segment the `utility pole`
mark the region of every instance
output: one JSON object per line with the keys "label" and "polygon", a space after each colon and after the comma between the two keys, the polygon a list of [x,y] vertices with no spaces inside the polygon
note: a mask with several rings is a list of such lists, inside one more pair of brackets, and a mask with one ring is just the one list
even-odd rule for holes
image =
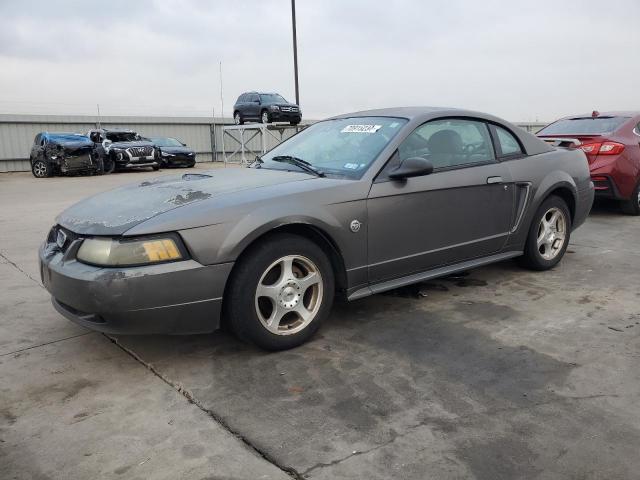
{"label": "utility pole", "polygon": [[297,49],[296,19],[295,8],[295,0],[291,0],[292,20],[293,44],[294,71],[295,85],[295,94],[296,104],[300,105],[299,95],[298,72]]}
{"label": "utility pole", "polygon": [[[221,110],[221,117],[224,119],[224,108],[223,91],[222,70],[222,63],[220,60],[219,65],[220,86],[220,90]],[[224,124],[224,120],[223,121]]]}

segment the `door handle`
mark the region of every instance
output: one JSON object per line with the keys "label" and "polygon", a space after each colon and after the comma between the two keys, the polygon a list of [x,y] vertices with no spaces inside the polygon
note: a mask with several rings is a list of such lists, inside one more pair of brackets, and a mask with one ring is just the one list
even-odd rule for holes
{"label": "door handle", "polygon": [[493,184],[502,183],[503,181],[502,177],[500,176],[491,176],[493,177],[488,177],[486,183],[489,184]]}

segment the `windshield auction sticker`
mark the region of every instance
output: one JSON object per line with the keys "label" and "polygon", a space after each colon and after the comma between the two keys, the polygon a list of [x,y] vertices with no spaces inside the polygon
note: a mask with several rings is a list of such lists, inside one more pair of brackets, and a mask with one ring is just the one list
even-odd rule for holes
{"label": "windshield auction sticker", "polygon": [[346,125],[341,131],[341,133],[374,133],[378,131],[383,125]]}

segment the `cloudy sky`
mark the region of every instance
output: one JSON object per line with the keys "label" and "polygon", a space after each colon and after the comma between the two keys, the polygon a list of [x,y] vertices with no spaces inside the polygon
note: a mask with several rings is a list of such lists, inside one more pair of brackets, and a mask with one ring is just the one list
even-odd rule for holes
{"label": "cloudy sky", "polygon": [[[301,105],[306,118],[318,118],[360,109],[402,105],[456,106],[490,112],[514,121],[551,120],[557,116],[594,110],[640,109],[640,0],[428,0],[297,0],[298,36]],[[69,0],[0,0],[0,113],[94,113],[98,102],[103,115],[137,114],[210,115],[213,108],[218,116],[221,109],[219,63],[223,66],[224,113],[228,115],[237,95],[246,90],[276,91],[293,101],[294,94],[289,0],[110,0],[100,2]]]}

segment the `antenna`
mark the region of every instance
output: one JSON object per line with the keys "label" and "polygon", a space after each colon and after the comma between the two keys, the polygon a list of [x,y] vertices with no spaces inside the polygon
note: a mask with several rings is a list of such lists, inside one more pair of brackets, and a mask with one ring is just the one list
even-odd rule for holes
{"label": "antenna", "polygon": [[224,108],[223,91],[222,70],[222,63],[220,60],[219,64],[219,68],[220,86],[220,90],[221,110],[221,117],[224,118]]}
{"label": "antenna", "polygon": [[100,107],[98,103],[97,106],[97,114],[98,118],[97,127],[99,129],[101,129],[101,120]]}

